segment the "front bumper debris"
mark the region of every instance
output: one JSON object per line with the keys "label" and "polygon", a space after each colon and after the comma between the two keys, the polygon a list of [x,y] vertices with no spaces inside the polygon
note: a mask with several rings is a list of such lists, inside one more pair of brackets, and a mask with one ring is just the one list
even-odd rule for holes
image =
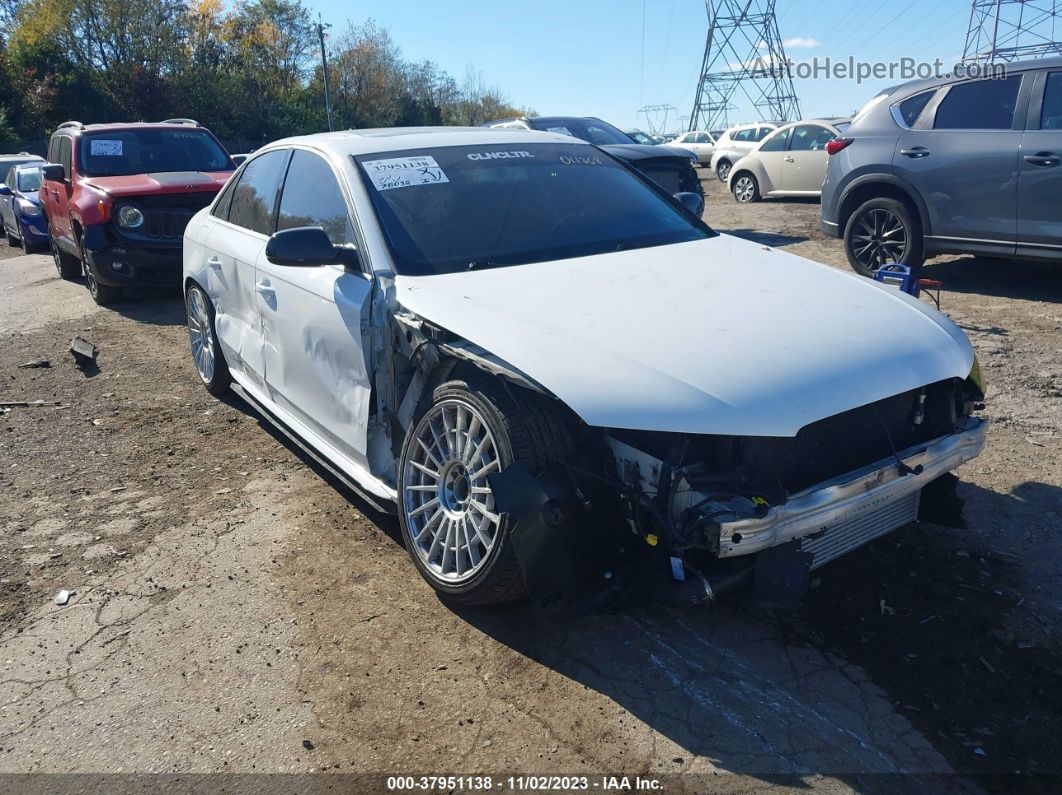
{"label": "front bumper debris", "polygon": [[918,510],[918,494],[924,486],[978,455],[984,447],[988,421],[969,417],[959,432],[898,453],[897,459],[889,459],[808,489],[793,496],[783,504],[770,508],[765,516],[720,523],[719,558],[726,558],[751,554],[798,539],[810,537],[803,546],[813,548],[818,539],[839,527],[859,529],[862,518],[868,520],[864,535],[852,536],[855,542],[831,557],[836,557],[914,519]]}

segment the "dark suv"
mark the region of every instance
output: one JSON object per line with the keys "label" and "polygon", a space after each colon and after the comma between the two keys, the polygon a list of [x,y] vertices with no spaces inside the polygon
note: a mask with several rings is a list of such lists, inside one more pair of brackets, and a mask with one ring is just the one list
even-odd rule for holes
{"label": "dark suv", "polygon": [[181,278],[183,230],[193,214],[210,203],[236,168],[225,149],[211,133],[191,119],[172,119],[161,123],[99,124],[64,123],[51,135],[40,194],[46,216],[51,250],[60,276],[67,280],[83,274],[93,299],[101,305],[120,299],[123,286],[178,286]]}
{"label": "dark suv", "polygon": [[844,239],[848,261],[856,272],[870,276],[885,263],[921,264],[925,258],[944,252],[1062,260],[1062,57],[1005,65],[1005,72],[993,79],[947,78],[912,82],[884,91],[859,112],[843,137],[829,143],[830,158],[822,194],[821,224],[826,233]]}

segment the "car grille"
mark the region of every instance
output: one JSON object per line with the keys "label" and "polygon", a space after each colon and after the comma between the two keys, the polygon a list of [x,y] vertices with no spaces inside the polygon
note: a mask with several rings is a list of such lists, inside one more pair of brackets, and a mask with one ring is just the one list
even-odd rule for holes
{"label": "car grille", "polygon": [[801,550],[813,554],[811,568],[815,569],[898,528],[917,520],[921,491],[917,490],[912,493],[851,517],[813,537],[804,539],[801,543]]}
{"label": "car grille", "polygon": [[949,433],[953,425],[949,404],[953,399],[953,385],[948,381],[926,387],[925,420],[917,425],[913,423],[921,390],[913,390],[814,422],[801,429],[795,437],[748,439],[746,458],[761,472],[790,494],[889,457],[894,453]]}
{"label": "car grille", "polygon": [[173,239],[181,237],[194,211],[182,208],[171,208],[169,209],[149,209],[145,211],[144,233],[150,238]]}
{"label": "car grille", "polygon": [[655,182],[659,185],[666,191],[673,194],[682,190],[681,185],[681,170],[673,166],[647,165],[639,168],[647,177]]}

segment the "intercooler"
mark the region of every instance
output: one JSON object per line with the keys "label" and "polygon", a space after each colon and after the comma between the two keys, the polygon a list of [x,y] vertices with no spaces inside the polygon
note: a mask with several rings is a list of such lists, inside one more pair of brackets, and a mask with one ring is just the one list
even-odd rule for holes
{"label": "intercooler", "polygon": [[801,550],[812,553],[811,569],[815,569],[877,538],[916,520],[918,515],[921,491],[917,490],[910,494],[851,517],[821,533],[804,539],[801,544]]}

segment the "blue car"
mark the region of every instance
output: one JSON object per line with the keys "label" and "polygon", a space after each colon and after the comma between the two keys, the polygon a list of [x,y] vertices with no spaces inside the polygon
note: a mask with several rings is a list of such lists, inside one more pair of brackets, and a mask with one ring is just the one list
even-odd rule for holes
{"label": "blue car", "polygon": [[10,167],[0,185],[0,222],[11,246],[22,245],[28,253],[37,248],[48,247],[48,230],[38,194],[42,179],[40,163],[29,163]]}

